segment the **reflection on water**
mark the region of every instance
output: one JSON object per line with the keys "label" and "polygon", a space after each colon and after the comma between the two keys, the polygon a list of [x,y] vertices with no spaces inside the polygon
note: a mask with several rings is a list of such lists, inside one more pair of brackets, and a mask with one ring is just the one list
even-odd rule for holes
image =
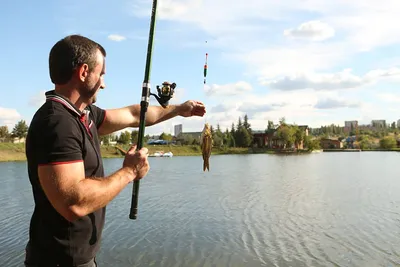
{"label": "reflection on water", "polygon": [[[151,166],[150,174],[142,180],[140,190],[138,219],[134,221],[128,218],[132,189],[130,184],[108,207],[101,251],[97,257],[101,266],[395,266],[400,264],[400,180],[396,169],[400,154],[380,152],[364,152],[360,153],[326,153],[296,156],[258,155],[211,156],[210,172],[202,172],[202,157],[150,158]],[[0,216],[0,266],[21,266],[32,205],[32,197],[24,163],[1,163],[0,168],[2,175],[0,182],[0,202],[2,209]],[[106,159],[105,164],[107,173],[115,171],[121,165],[122,159]]]}

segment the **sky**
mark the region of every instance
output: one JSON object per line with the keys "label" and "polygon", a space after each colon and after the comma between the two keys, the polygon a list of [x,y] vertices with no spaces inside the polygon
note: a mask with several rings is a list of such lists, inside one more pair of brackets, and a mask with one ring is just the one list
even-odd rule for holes
{"label": "sky", "polygon": [[[146,134],[173,133],[175,124],[183,124],[183,132],[201,131],[206,122],[225,130],[247,114],[252,130],[265,130],[270,119],[276,123],[284,116],[287,122],[312,127],[334,124],[343,126],[345,120],[358,120],[360,124],[367,124],[376,119],[384,119],[391,123],[400,119],[398,112],[400,75],[400,37],[398,26],[400,22],[400,0],[383,0],[378,3],[374,0],[251,0],[243,1],[221,0],[159,0],[150,79],[152,92],[164,81],[176,82],[177,86],[175,94],[169,104],[180,104],[188,100],[202,101],[206,106],[207,112],[203,118],[187,118],[177,117],[154,126],[146,127]],[[48,72],[48,55],[51,48],[58,40],[70,34],[80,34],[101,43],[107,51],[107,72],[105,76],[106,88],[99,93],[97,105],[105,109],[116,108],[139,103],[144,75],[152,0],[116,0],[111,2],[90,0],[84,1],[52,1],[48,0],[34,1],[13,0],[2,5],[0,12],[1,56],[0,73],[2,93],[0,100],[0,125],[6,125],[12,128],[16,122],[22,119],[29,123],[36,110],[44,101],[44,92],[53,89]],[[208,56],[207,85],[203,84],[203,70],[206,52]],[[152,99],[150,105],[159,105]]]}

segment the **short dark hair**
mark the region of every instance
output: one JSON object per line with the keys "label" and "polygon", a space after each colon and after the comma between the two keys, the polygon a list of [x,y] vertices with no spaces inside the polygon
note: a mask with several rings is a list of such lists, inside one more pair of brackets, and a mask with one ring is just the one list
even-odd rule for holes
{"label": "short dark hair", "polygon": [[78,35],[69,35],[57,42],[51,49],[49,57],[49,68],[51,81],[55,84],[66,84],[71,78],[74,70],[83,64],[88,64],[90,70],[96,66],[96,53],[98,48],[105,58],[106,54],[106,51],[100,44],[88,38]]}

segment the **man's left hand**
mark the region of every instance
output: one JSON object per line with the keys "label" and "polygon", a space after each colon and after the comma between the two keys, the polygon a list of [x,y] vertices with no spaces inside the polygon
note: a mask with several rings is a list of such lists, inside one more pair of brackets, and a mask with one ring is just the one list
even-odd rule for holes
{"label": "man's left hand", "polygon": [[207,112],[203,103],[198,101],[189,100],[180,105],[180,115],[184,117],[198,116],[202,117]]}

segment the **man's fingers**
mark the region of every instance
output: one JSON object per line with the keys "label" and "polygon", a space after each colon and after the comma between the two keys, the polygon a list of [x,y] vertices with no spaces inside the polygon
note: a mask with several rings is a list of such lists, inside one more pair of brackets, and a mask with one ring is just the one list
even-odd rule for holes
{"label": "man's fingers", "polygon": [[204,106],[204,104],[203,103],[199,101],[195,101],[195,103],[199,105]]}
{"label": "man's fingers", "polygon": [[193,109],[192,115],[195,115],[202,116],[206,113],[204,109],[195,109],[194,111]]}
{"label": "man's fingers", "polygon": [[148,149],[144,147],[141,149],[141,153],[144,155],[147,155],[148,153]]}
{"label": "man's fingers", "polygon": [[132,145],[128,151],[129,154],[131,154],[135,153],[137,146],[136,145]]}

